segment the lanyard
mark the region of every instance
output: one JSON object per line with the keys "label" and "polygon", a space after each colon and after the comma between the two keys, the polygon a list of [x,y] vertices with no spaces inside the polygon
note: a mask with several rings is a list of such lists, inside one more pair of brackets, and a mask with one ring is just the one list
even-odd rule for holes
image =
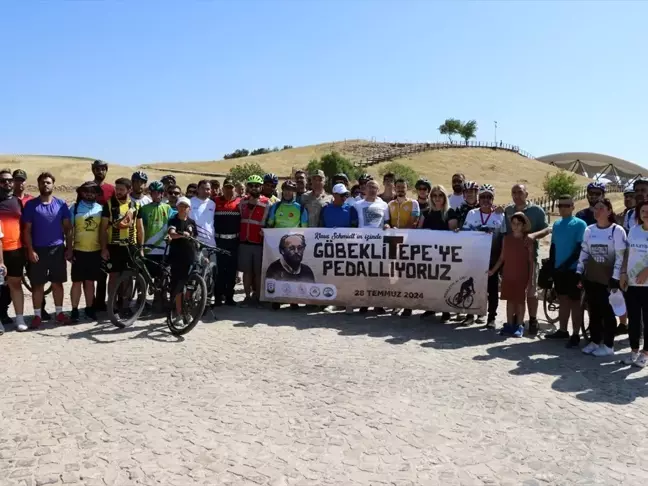
{"label": "lanyard", "polygon": [[488,216],[484,222],[483,214],[480,210],[480,217],[482,226],[485,226],[488,222],[493,213],[492,212],[488,214]]}

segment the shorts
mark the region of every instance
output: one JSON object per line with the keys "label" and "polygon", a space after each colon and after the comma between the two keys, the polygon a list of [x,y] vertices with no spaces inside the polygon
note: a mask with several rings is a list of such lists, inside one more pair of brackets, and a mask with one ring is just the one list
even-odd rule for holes
{"label": "shorts", "polygon": [[192,263],[191,261],[184,262],[180,261],[171,263],[170,271],[171,270],[170,288],[171,286],[171,295],[174,296],[182,292],[184,286],[188,278]]}
{"label": "shorts", "polygon": [[25,252],[24,248],[20,248],[15,250],[8,250],[3,252],[4,263],[7,269],[7,276],[10,277],[22,278],[24,274],[26,261]]}
{"label": "shorts", "polygon": [[44,285],[48,282],[57,283],[63,283],[67,281],[67,263],[65,259],[65,249],[64,244],[50,247],[38,247],[34,249],[39,258],[38,262],[29,264],[28,269],[29,278],[31,285]]}
{"label": "shorts", "polygon": [[531,281],[529,286],[527,290],[527,298],[536,298],[538,290],[537,288],[539,265],[537,261],[534,261],[533,269],[531,277]]}
{"label": "shorts", "polygon": [[553,281],[554,279],[554,285],[557,295],[562,296],[566,296],[573,300],[580,300],[581,296],[581,289],[578,288],[579,278],[575,271],[554,271]]}
{"label": "shorts", "polygon": [[102,262],[101,255],[101,251],[92,251],[90,252],[74,250],[73,255],[73,259],[71,271],[71,278],[72,282],[97,281],[101,278],[101,266]]}
{"label": "shorts", "polygon": [[260,278],[262,263],[263,245],[243,244],[239,245],[238,260],[238,270],[244,273],[253,273]]}
{"label": "shorts", "polygon": [[122,245],[108,245],[109,255],[110,253],[110,258],[109,262],[111,266],[110,269],[110,273],[119,273],[124,271],[128,269],[131,265],[131,259],[128,246]]}

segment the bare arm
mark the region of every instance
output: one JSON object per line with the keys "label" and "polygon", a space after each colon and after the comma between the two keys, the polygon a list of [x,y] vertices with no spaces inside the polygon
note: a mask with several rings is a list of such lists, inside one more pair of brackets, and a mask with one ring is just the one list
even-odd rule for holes
{"label": "bare arm", "polygon": [[527,236],[532,240],[537,240],[542,239],[551,234],[552,234],[552,227],[548,227],[544,229],[534,233],[531,233]]}
{"label": "bare arm", "polygon": [[143,222],[142,218],[137,218],[136,221],[136,226],[137,242],[139,245],[143,245],[145,237],[144,230]]}
{"label": "bare arm", "polygon": [[25,245],[30,253],[34,251],[33,247],[32,234],[32,223],[24,223],[23,228],[23,237]]}
{"label": "bare arm", "polygon": [[505,243],[503,240],[502,244],[502,248],[500,252],[500,255],[496,263],[493,267],[489,272],[489,275],[493,275],[501,268],[504,263],[504,249]]}
{"label": "bare arm", "polygon": [[74,234],[72,225],[70,219],[63,219],[62,224],[64,232],[66,245],[66,248],[71,249],[73,245],[73,234]]}
{"label": "bare arm", "polygon": [[107,250],[108,238],[108,228],[110,224],[109,222],[109,218],[105,217],[102,217],[100,228],[100,243],[102,251]]}

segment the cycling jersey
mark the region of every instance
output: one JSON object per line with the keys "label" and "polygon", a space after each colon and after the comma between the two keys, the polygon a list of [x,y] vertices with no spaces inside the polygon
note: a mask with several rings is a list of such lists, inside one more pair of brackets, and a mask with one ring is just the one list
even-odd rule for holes
{"label": "cycling jersey", "polygon": [[138,214],[138,218],[142,219],[144,230],[145,249],[145,253],[149,255],[163,255],[167,244],[165,240],[168,230],[168,222],[171,217],[172,210],[168,204],[162,203],[151,203],[142,207]]}
{"label": "cycling jersey", "polygon": [[282,201],[272,205],[270,208],[266,224],[270,228],[285,228],[308,227],[308,212],[298,203],[294,201]]}
{"label": "cycling jersey", "polygon": [[[109,221],[108,235],[109,233],[108,243],[118,245],[136,244],[137,240],[137,230],[135,222],[140,208],[139,204],[132,202],[128,197],[124,202],[118,201],[113,195],[103,207],[102,214],[102,218],[107,218]],[[126,216],[130,214],[131,224],[124,228],[113,226]]]}
{"label": "cycling jersey", "polygon": [[101,250],[99,235],[103,208],[99,203],[95,202],[89,203],[85,201],[80,201],[73,204],[70,209],[71,215],[71,220],[74,230],[74,249],[78,251],[87,252],[92,252]]}
{"label": "cycling jersey", "polygon": [[15,250],[22,248],[21,235],[21,218],[23,206],[18,198],[12,196],[7,198],[0,200],[0,223],[2,223],[4,236],[2,238],[2,250],[7,251]]}
{"label": "cycling jersey", "polygon": [[391,226],[395,228],[401,229],[416,228],[417,226],[420,215],[420,208],[417,200],[407,198],[403,201],[399,201],[398,199],[391,200],[388,205],[390,216]]}
{"label": "cycling jersey", "polygon": [[587,227],[584,234],[581,252],[576,272],[583,275],[586,280],[607,286],[611,278],[619,280],[622,263],[627,245],[626,234],[621,226],[614,224],[606,228],[600,228],[595,224]]}

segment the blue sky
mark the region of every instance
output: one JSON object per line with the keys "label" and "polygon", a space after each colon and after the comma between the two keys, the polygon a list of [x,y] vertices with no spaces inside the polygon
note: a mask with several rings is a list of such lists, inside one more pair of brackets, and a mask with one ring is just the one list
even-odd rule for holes
{"label": "blue sky", "polygon": [[593,151],[621,157],[648,166],[646,143],[648,103],[648,33],[645,28],[648,2],[466,2],[339,0],[140,1],[37,1],[1,2],[0,8],[0,153],[30,153],[89,156],[129,164],[163,161],[217,159],[236,148],[309,144],[355,137],[397,141],[438,140],[437,126],[447,117],[478,120],[478,140],[493,140],[493,120],[498,120],[498,139],[513,143],[537,156],[564,151]]}

